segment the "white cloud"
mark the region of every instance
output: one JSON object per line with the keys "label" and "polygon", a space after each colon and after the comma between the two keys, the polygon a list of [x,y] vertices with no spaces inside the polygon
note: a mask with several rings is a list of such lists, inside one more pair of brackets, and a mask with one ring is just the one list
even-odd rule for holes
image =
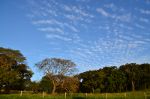
{"label": "white cloud", "polygon": [[65,15],[65,17],[73,21],[79,21],[77,20],[82,21],[84,20],[83,17],[74,15],[72,14],[69,14]]}
{"label": "white cloud", "polygon": [[148,42],[141,40],[137,40],[132,43],[139,44],[144,44]]}
{"label": "white cloud", "polygon": [[131,14],[129,13],[125,13],[121,15],[113,14],[110,13],[106,11],[102,8],[97,8],[96,11],[102,15],[106,17],[113,18],[113,19],[125,22],[130,22],[131,18]]}
{"label": "white cloud", "polygon": [[42,31],[53,32],[60,32],[62,35],[64,33],[62,29],[58,28],[59,27],[60,27],[64,29],[68,29],[68,28],[74,32],[79,32],[79,30],[77,28],[70,24],[58,21],[54,19],[50,19],[52,20],[43,20],[33,21],[32,23],[36,25],[51,25],[51,26],[55,25],[59,26],[56,28],[49,27],[43,28],[38,29]]}
{"label": "white cloud", "polygon": [[63,36],[50,34],[48,34],[47,33],[46,38],[51,39],[56,39],[66,41],[71,41],[73,39],[69,38]]}
{"label": "white cloud", "polygon": [[79,32],[79,31],[76,27],[72,25],[67,23],[63,23],[63,27],[65,28],[69,28],[70,29],[74,32]]}
{"label": "white cloud", "polygon": [[[68,4],[61,2],[53,0],[51,2],[51,0],[44,4],[43,3],[38,5],[35,9],[33,15],[34,15],[32,23],[37,26],[38,30],[39,30],[43,32],[47,32],[46,37],[48,39],[49,39],[53,45],[57,46],[55,42],[53,44],[52,42],[56,40],[56,42],[60,40],[65,42],[65,46],[70,46],[63,53],[64,53],[68,52],[66,56],[70,57],[81,62],[79,64],[89,65],[102,64],[100,65],[106,64],[105,59],[109,61],[107,64],[113,64],[119,63],[127,61],[131,57],[134,57],[135,54],[134,49],[138,47],[141,51],[143,49],[139,48],[150,41],[148,38],[142,41],[143,37],[135,33],[132,33],[134,27],[143,28],[145,28],[137,22],[133,23],[132,22],[133,17],[134,13],[132,13],[123,8],[119,8],[115,5],[112,3],[105,5],[104,4],[104,8],[96,8],[91,6],[87,4],[86,6],[81,6],[79,2],[77,5],[73,4]],[[104,24],[101,24],[101,22],[96,20],[100,16],[94,16],[95,8],[96,10],[96,12],[105,17],[108,18],[112,19],[112,23],[108,22],[108,24],[105,20]],[[141,19],[137,16],[138,19],[143,22],[149,22],[149,19],[141,18]],[[91,41],[87,41],[86,39],[86,35],[91,36],[93,37]],[[145,14],[149,14],[149,11],[141,11],[141,13]],[[131,24],[132,25],[128,25],[128,23],[123,22],[130,22]],[[97,30],[97,34],[94,34],[96,33],[92,30]],[[40,6],[44,7],[42,8],[42,10]],[[84,32],[84,34],[81,33]],[[95,35],[96,39],[94,37]],[[85,1],[87,0],[82,0]],[[43,2],[45,1],[40,1]],[[90,23],[92,24],[87,24]]]}
{"label": "white cloud", "polygon": [[108,17],[110,16],[110,14],[106,12],[103,8],[97,8],[96,11],[102,15]]}
{"label": "white cloud", "polygon": [[43,28],[42,28],[37,29],[44,32],[55,33],[64,34],[64,31],[61,29],[57,27],[55,28],[49,27],[45,27]]}
{"label": "white cloud", "polygon": [[130,22],[131,18],[131,14],[129,13],[121,15],[112,15],[111,17],[117,20],[126,22]]}
{"label": "white cloud", "polygon": [[139,9],[141,10],[139,11],[143,14],[145,14],[150,15],[150,10]]}
{"label": "white cloud", "polygon": [[44,20],[39,20],[31,22],[36,25],[43,24],[49,24],[53,25],[54,24],[60,25],[64,24],[54,19],[45,20],[47,19]]}
{"label": "white cloud", "polygon": [[72,8],[68,7],[70,6],[64,5],[63,8],[67,11],[72,11]]}
{"label": "white cloud", "polygon": [[146,23],[149,23],[149,20],[145,18],[140,18],[139,20]]}
{"label": "white cloud", "polygon": [[86,11],[85,10],[83,7],[79,6],[73,6],[63,5],[62,7],[67,11],[73,13],[84,17],[93,18],[95,16],[93,15],[90,13],[89,13]]}
{"label": "white cloud", "polygon": [[108,4],[105,4],[104,7],[107,8],[112,9],[110,10],[116,11],[118,8],[112,3]]}
{"label": "white cloud", "polygon": [[137,28],[144,29],[145,27],[144,26],[137,23],[135,23],[135,25]]}

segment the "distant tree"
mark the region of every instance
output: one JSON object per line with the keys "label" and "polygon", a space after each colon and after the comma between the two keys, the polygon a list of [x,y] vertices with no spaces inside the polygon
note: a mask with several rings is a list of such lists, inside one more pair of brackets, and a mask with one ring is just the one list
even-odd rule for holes
{"label": "distant tree", "polygon": [[[115,66],[111,66],[109,67],[105,67],[101,70],[104,72],[105,76],[103,80],[104,84],[104,90],[102,91],[107,92],[111,92],[112,88],[110,88],[110,84],[111,82],[109,81],[112,81],[108,79],[110,78],[113,71],[117,69],[117,67]],[[112,86],[111,85],[111,87],[112,87]],[[111,90],[110,91],[110,89],[111,89]]]}
{"label": "distant tree", "polygon": [[93,91],[96,86],[95,73],[95,71],[87,71],[79,74],[80,84],[80,88],[81,92],[93,92]]}
{"label": "distant tree", "polygon": [[63,87],[62,85],[62,90],[63,88],[64,92],[73,92],[71,93],[76,92],[77,92],[79,88],[79,79],[76,77],[65,77]]}
{"label": "distant tree", "polygon": [[138,85],[137,85],[139,89],[146,89],[150,88],[150,64],[146,63],[142,64],[139,65],[140,75],[140,79],[138,81]]}
{"label": "distant tree", "polygon": [[52,81],[53,87],[52,94],[54,94],[58,85],[59,87],[62,83],[63,86],[64,83],[65,75],[69,75],[73,73],[76,69],[75,66],[76,66],[75,63],[74,64],[71,60],[67,60],[59,58],[47,58],[43,60],[42,61],[37,63],[36,66],[41,70],[43,70],[49,79],[50,80]]}
{"label": "distant tree", "polygon": [[[103,92],[104,88],[105,88],[105,84],[104,80],[106,76],[104,72],[104,71],[101,70],[103,69],[99,69],[96,73],[95,78],[94,78],[97,83],[96,82],[97,86],[95,89],[95,92]],[[96,80],[96,78],[97,78],[97,79]]]}
{"label": "distant tree", "polygon": [[29,81],[32,75],[32,71],[30,70],[29,69],[27,65],[25,63],[24,65],[25,57],[17,50],[15,50],[4,48],[1,47],[0,50],[0,88],[5,90],[5,92],[9,92],[10,89],[21,90],[22,90],[26,87],[25,86],[26,81]]}
{"label": "distant tree", "polygon": [[108,81],[109,85],[108,86],[109,92],[121,92],[125,90],[125,87],[127,79],[125,73],[117,69],[116,69],[112,71],[110,75],[109,77],[108,75]]}
{"label": "distant tree", "polygon": [[104,79],[105,75],[103,71],[99,70],[94,70],[90,71],[87,71],[79,74],[79,78],[81,82],[80,83],[80,90],[83,92],[94,92],[96,90],[102,91],[104,87]]}
{"label": "distant tree", "polygon": [[30,83],[30,87],[29,85],[30,90],[34,93],[39,93],[40,91],[40,87],[41,87],[39,82],[33,81],[31,82]]}
{"label": "distant tree", "polygon": [[105,67],[101,69],[97,70],[87,71],[79,74],[79,77],[81,81],[80,84],[80,90],[83,92],[97,92],[95,93],[100,92],[120,92],[125,90],[125,86],[127,78],[126,79],[126,75],[115,66],[111,66],[109,67]]}
{"label": "distant tree", "polygon": [[131,84],[132,90],[133,92],[135,90],[135,86],[138,81],[141,77],[142,75],[141,74],[141,70],[139,69],[139,65],[135,63],[129,63],[131,64],[127,64],[120,66],[120,70],[122,70],[127,76],[129,83],[130,86]]}
{"label": "distant tree", "polygon": [[104,67],[104,68],[97,70],[87,71],[79,74],[78,76],[80,80],[80,91],[83,92],[120,92],[133,90],[134,92],[135,88],[137,90],[149,89],[150,87],[150,64],[141,64],[132,63],[128,64],[122,65],[118,68],[115,66]]}
{"label": "distant tree", "polygon": [[52,86],[52,82],[53,81],[49,80],[48,76],[46,76],[42,77],[42,80],[40,82],[39,87],[40,85],[40,90],[45,92],[50,93],[52,92],[53,84]]}

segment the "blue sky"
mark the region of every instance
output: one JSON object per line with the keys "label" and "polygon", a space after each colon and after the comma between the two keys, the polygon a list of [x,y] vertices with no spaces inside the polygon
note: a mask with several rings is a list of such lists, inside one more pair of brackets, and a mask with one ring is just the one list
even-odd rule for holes
{"label": "blue sky", "polygon": [[79,72],[101,68],[105,66],[110,66],[114,65],[118,66],[122,64],[134,62],[139,63],[150,63],[150,1],[148,0],[0,0],[0,46],[20,50],[27,58],[27,63],[34,73],[32,80],[41,80],[42,75],[34,65],[36,63],[47,57],[53,57],[69,59],[76,63],[78,68]]}

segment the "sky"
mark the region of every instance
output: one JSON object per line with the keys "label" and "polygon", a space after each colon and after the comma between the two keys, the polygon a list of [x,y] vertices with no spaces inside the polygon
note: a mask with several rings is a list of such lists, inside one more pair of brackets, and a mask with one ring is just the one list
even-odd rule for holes
{"label": "sky", "polygon": [[40,80],[43,75],[35,66],[35,62],[36,63],[46,58],[62,58],[72,60],[76,64],[78,69],[78,73],[90,70],[99,69],[105,66],[119,66],[123,64],[130,63],[150,63],[150,0],[0,0],[0,47],[10,48],[22,51],[21,52],[27,59],[26,61],[28,65],[34,73],[32,80]]}

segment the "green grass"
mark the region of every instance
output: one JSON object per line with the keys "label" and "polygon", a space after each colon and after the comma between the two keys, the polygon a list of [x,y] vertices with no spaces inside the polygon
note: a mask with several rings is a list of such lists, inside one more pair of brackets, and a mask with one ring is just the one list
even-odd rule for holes
{"label": "green grass", "polygon": [[[150,99],[150,95],[145,98],[144,93],[145,92],[127,92],[126,94],[124,93],[107,93],[107,95],[105,93],[103,94],[89,94],[91,93],[87,94],[87,95],[82,93],[68,94],[67,95],[66,99],[106,99],[106,96],[107,98],[108,99]],[[21,94],[2,94],[0,95],[0,99],[61,99],[65,99],[65,95],[63,94],[49,95],[45,95],[44,98],[43,98],[42,94],[26,94],[24,92],[22,96],[19,95]]]}

